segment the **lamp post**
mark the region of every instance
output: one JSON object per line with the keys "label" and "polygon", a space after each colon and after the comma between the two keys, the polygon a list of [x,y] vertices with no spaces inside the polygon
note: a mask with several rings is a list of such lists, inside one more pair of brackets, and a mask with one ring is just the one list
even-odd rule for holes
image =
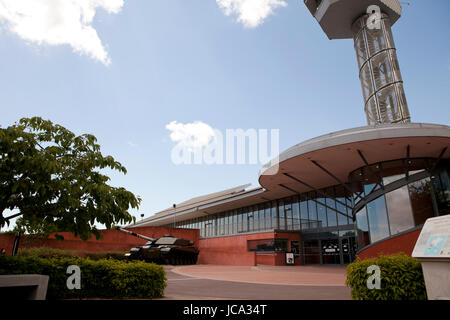
{"label": "lamp post", "polygon": [[173,214],[173,226],[175,229],[176,225],[176,216],[175,218],[176,212],[176,204],[173,204],[174,213]]}

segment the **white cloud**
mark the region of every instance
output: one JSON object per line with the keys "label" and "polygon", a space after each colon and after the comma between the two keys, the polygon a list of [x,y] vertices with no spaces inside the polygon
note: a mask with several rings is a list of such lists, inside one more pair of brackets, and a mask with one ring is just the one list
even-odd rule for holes
{"label": "white cloud", "polygon": [[282,0],[216,0],[217,3],[227,16],[233,14],[237,15],[237,21],[241,23],[246,27],[250,27],[251,28],[256,27],[262,23],[264,19],[268,17],[271,13],[272,15],[275,8],[288,6],[286,2]]}
{"label": "white cloud", "polygon": [[70,45],[75,52],[86,55],[107,65],[111,62],[107,52],[96,31],[91,25],[97,9],[101,8],[112,14],[119,13],[123,5],[123,0],[0,0],[0,21],[11,31],[23,39],[40,45],[44,44],[53,45]]}
{"label": "white cloud", "polygon": [[137,148],[138,146],[138,144],[137,144],[132,141],[129,141],[127,142],[128,146],[129,146],[133,148]]}
{"label": "white cloud", "polygon": [[179,146],[191,151],[195,149],[208,146],[213,140],[214,142],[215,134],[214,129],[206,123],[199,121],[184,124],[176,121],[173,121],[166,125],[166,129],[171,131],[170,137],[173,142],[178,142]]}

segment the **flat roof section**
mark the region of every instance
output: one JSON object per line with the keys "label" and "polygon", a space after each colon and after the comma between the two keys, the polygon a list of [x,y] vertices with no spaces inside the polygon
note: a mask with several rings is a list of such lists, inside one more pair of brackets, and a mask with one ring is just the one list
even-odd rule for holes
{"label": "flat roof section", "polygon": [[[265,165],[260,172],[259,181],[260,185],[267,190],[273,191],[277,190],[286,196],[313,190],[311,187],[319,189],[339,184],[339,181],[347,182],[349,173],[354,170],[365,165],[364,159],[370,164],[403,158],[407,157],[408,148],[410,158],[429,157],[436,158],[440,157],[445,158],[450,158],[450,127],[446,125],[412,123],[408,124],[393,124],[359,127],[335,132],[317,137],[296,145],[280,154],[278,158]],[[446,152],[442,152],[447,147]]]}
{"label": "flat roof section", "polygon": [[180,221],[181,215],[183,220],[206,216],[212,214],[229,210],[239,207],[259,203],[265,201],[260,195],[266,191],[260,187],[247,190],[245,189],[251,184],[247,184],[233,188],[190,199],[190,200],[177,204],[175,208],[169,208],[159,212],[152,216],[129,226],[130,227],[139,227],[148,225],[157,226],[173,223],[175,221]]}

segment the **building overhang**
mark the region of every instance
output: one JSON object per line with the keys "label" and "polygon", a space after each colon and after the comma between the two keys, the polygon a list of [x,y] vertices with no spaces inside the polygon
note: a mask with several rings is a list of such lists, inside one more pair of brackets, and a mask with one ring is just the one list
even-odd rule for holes
{"label": "building overhang", "polygon": [[188,201],[186,205],[181,204],[172,209],[167,209],[152,216],[129,227],[160,226],[174,223],[174,222],[204,217],[213,214],[257,204],[263,202],[270,200],[277,199],[280,195],[276,192],[271,192],[264,189],[264,188],[259,187],[249,190],[241,190],[235,193],[230,193],[220,197],[207,197],[202,201],[190,202]]}
{"label": "building overhang", "polygon": [[409,124],[399,124],[359,127],[331,133],[301,143],[280,154],[278,158],[265,165],[260,172],[259,181],[260,185],[267,190],[277,191],[285,196],[328,187],[341,183],[346,183],[350,172],[368,164],[404,158],[419,158],[423,157],[430,158],[450,158],[450,127],[445,125],[411,123]]}

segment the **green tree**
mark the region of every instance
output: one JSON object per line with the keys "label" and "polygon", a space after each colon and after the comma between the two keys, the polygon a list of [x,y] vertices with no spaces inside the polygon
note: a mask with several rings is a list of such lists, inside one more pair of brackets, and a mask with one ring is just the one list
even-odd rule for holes
{"label": "green tree", "polygon": [[[126,168],[112,157],[102,155],[96,138],[91,134],[76,135],[64,127],[38,117],[24,118],[6,128],[0,128],[0,226],[3,227],[12,217],[21,216],[16,223],[20,228],[32,232],[41,232],[68,231],[83,239],[87,239],[93,234],[100,239],[100,233],[94,224],[99,223],[109,228],[116,224],[133,222],[135,218],[127,211],[131,208],[138,208],[141,200],[131,192],[121,187],[114,187],[107,184],[110,178],[99,171],[105,169],[116,170],[126,175]],[[4,217],[6,209],[19,210],[17,214]]]}

